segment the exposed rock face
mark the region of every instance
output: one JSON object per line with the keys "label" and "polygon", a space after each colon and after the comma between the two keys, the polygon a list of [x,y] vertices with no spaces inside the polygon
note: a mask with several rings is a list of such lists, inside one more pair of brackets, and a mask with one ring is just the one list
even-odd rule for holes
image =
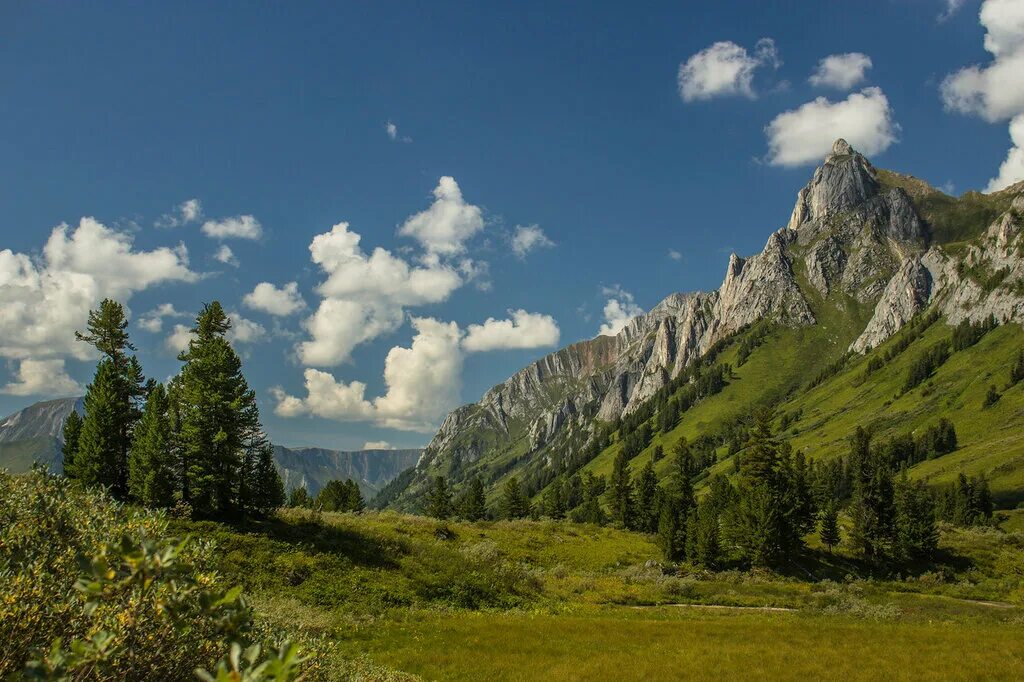
{"label": "exposed rock face", "polygon": [[953,257],[938,246],[929,246],[929,231],[912,201],[940,193],[916,178],[880,171],[842,139],[837,141],[808,184],[800,190],[787,227],[771,234],[762,252],[747,259],[731,255],[721,287],[714,291],[670,295],[646,314],[633,319],[616,337],[601,337],[578,343],[544,357],[487,392],[480,402],[452,411],[424,453],[416,472],[422,479],[434,464],[471,463],[485,456],[495,456],[503,472],[516,465],[517,458],[539,457],[548,462],[556,445],[564,451],[569,438],[576,449],[592,431],[595,419],[613,420],[634,410],[719,340],[750,323],[768,319],[793,327],[817,323],[811,299],[845,309],[848,304],[874,307],[871,319],[849,348],[861,353],[890,337],[925,307],[937,302],[951,322],[993,314],[1002,319],[1024,320],[1024,299],[1005,285],[991,287],[996,276],[1024,290],[1024,248],[1020,222],[1024,211],[1024,182],[1016,191],[1021,193],[1011,209],[992,225],[980,243],[969,247],[964,257]]}
{"label": "exposed rock face", "polygon": [[938,246],[932,246],[926,253],[909,255],[896,275],[888,284],[875,309],[875,313],[862,334],[851,346],[852,350],[862,352],[878,345],[897,331],[914,315],[933,304],[944,314],[948,323],[956,324],[965,319],[979,321],[992,315],[999,321],[1024,322],[1024,240],[1021,236],[1024,219],[1024,192],[1013,198],[1010,209],[996,219],[981,238],[968,246],[964,254],[955,256]]}
{"label": "exposed rock face", "polygon": [[311,495],[315,496],[325,484],[334,479],[353,479],[358,485],[365,498],[369,499],[401,472],[415,464],[422,451],[418,449],[390,450],[339,451],[320,448],[287,448],[274,445],[274,459],[287,491],[303,485]]}

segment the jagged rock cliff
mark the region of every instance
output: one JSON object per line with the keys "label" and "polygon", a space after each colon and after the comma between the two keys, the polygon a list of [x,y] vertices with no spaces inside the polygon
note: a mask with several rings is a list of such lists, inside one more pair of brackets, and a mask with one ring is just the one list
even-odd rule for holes
{"label": "jagged rock cliff", "polygon": [[[843,342],[859,353],[884,341],[924,308],[938,304],[951,322],[995,314],[999,319],[1024,320],[1024,286],[1009,282],[1024,282],[1024,260],[1020,239],[1024,196],[1006,199],[1007,208],[981,238],[957,251],[937,243],[919,206],[937,196],[956,202],[916,178],[879,170],[843,140],[839,140],[808,183],[799,193],[787,226],[772,233],[761,253],[745,259],[732,254],[721,286],[716,291],[672,294],[645,314],[633,319],[618,335],[581,342],[544,357],[488,391],[480,402],[458,408],[447,417],[421,459],[407,498],[413,498],[429,474],[443,471],[457,482],[461,469],[483,457],[494,457],[495,476],[526,460],[551,457],[555,444],[582,443],[593,430],[595,419],[609,421],[629,414],[718,341],[750,324],[764,320],[795,327],[817,324],[816,310],[858,308],[870,319]],[[1009,193],[1024,191],[1024,183]]]}

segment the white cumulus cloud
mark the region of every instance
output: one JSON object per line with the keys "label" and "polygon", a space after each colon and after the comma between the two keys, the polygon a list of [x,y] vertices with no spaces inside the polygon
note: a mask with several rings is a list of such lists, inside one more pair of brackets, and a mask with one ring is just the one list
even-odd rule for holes
{"label": "white cumulus cloud", "polygon": [[381,440],[382,441],[366,441],[361,449],[365,450],[391,450],[396,449],[389,442]]}
{"label": "white cumulus cloud", "polygon": [[221,240],[235,238],[239,239],[256,240],[262,236],[262,227],[258,220],[251,214],[226,218],[218,221],[212,220],[206,221],[202,226],[202,232],[209,237]]}
{"label": "white cumulus cloud", "polygon": [[970,115],[976,115],[991,123],[1011,119],[1010,136],[1013,144],[1000,168],[998,175],[989,182],[986,191],[995,191],[1024,179],[1024,137],[1022,131],[1024,112],[1024,3],[1019,0],[984,0],[980,13],[980,22],[986,29],[984,47],[994,58],[989,64],[966,67],[948,76],[942,83],[941,92],[944,103],[948,110]]}
{"label": "white cumulus cloud", "polygon": [[560,330],[554,318],[548,315],[533,313],[521,309],[510,312],[511,319],[501,319],[489,318],[482,324],[472,324],[468,326],[466,336],[463,342],[463,348],[470,352],[478,352],[503,349],[526,349],[553,346],[559,342]]}
{"label": "white cumulus cloud", "polygon": [[758,41],[752,54],[745,48],[731,41],[720,41],[697,53],[680,65],[678,72],[678,86],[680,95],[684,101],[707,100],[718,96],[740,95],[750,98],[757,97],[753,87],[753,80],[756,70],[765,65],[776,69],[781,64],[774,41],[768,37]]}
{"label": "white cumulus cloud", "polygon": [[176,206],[173,212],[162,215],[155,223],[157,227],[168,228],[177,227],[198,221],[202,216],[202,207],[201,203],[197,198],[187,200]]}
{"label": "white cumulus cloud", "polygon": [[222,244],[217,251],[214,256],[216,260],[224,264],[237,268],[240,264],[231,248],[227,244]]}
{"label": "white cumulus cloud", "polygon": [[381,426],[403,430],[429,432],[433,430],[440,419],[458,404],[461,385],[462,353],[460,347],[461,332],[454,322],[445,323],[429,318],[413,318],[412,323],[416,332],[410,347],[393,347],[386,357],[384,370],[385,394],[372,400],[366,397],[366,385],[360,381],[339,382],[329,373],[307,367],[304,373],[306,396],[302,398],[289,395],[280,388],[272,392],[277,400],[275,411],[281,417],[293,417],[305,414],[342,421],[371,421]]}
{"label": "white cumulus cloud", "polygon": [[829,87],[844,90],[848,90],[865,80],[867,69],[872,68],[872,60],[867,55],[857,52],[847,53],[830,55],[820,60],[815,71],[809,78],[809,82],[816,87]]}
{"label": "white cumulus cloud", "polygon": [[170,303],[164,303],[141,315],[137,323],[139,327],[145,331],[152,333],[158,333],[162,331],[163,327],[163,320],[166,318],[175,318],[190,317],[190,313],[184,313],[179,311]]}
{"label": "white cumulus cloud", "polygon": [[360,235],[349,230],[349,223],[338,223],[331,231],[315,236],[310,246],[311,258],[328,277],[316,289],[323,297],[315,312],[303,322],[311,338],[297,346],[299,358],[306,366],[332,366],[345,362],[355,347],[382,334],[396,330],[404,322],[404,308],[444,301],[464,282],[462,276],[451,266],[435,262],[422,266],[413,266],[384,248],[376,248],[369,256],[359,247]]}
{"label": "white cumulus cloud", "polygon": [[780,113],[766,128],[769,147],[769,160],[773,165],[792,166],[819,162],[830,150],[835,140],[841,137],[867,156],[880,153],[897,141],[899,125],[895,122],[890,104],[882,90],[876,87],[869,87],[848,96],[845,100],[833,102],[822,96],[793,110]]}
{"label": "white cumulus cloud", "polygon": [[426,251],[428,258],[435,259],[441,256],[455,256],[465,252],[465,242],[484,228],[484,222],[481,209],[464,201],[461,190],[455,179],[449,176],[443,176],[433,192],[435,199],[429,208],[408,218],[399,230],[399,234],[410,237],[418,241]]}
{"label": "white cumulus cloud", "polygon": [[183,245],[173,248],[162,247],[149,251],[135,251],[131,234],[114,231],[92,218],[82,218],[76,229],[63,224],[53,229],[39,256],[33,257],[7,249],[0,250],[0,357],[11,359],[38,359],[69,356],[81,359],[94,358],[93,347],[75,340],[74,331],[85,329],[89,311],[105,298],[112,298],[126,304],[134,293],[162,283],[195,281],[199,276],[189,269],[187,251]]}
{"label": "white cumulus cloud", "polygon": [[545,234],[540,226],[534,224],[526,226],[516,226],[511,239],[511,244],[513,252],[519,259],[524,259],[528,253],[536,249],[554,247],[555,243]]}
{"label": "white cumulus cloud", "polygon": [[259,310],[275,316],[286,316],[291,315],[305,308],[305,303],[298,291],[298,285],[294,281],[286,284],[281,289],[268,282],[259,282],[252,291],[243,297],[243,304],[251,309]]}
{"label": "white cumulus cloud", "polygon": [[1013,118],[1010,125],[1010,134],[1013,146],[1009,151],[1006,158],[1001,164],[998,175],[989,182],[985,191],[990,192],[997,191],[1024,180],[1024,113]]}
{"label": "white cumulus cloud", "polygon": [[615,336],[634,318],[645,313],[636,303],[632,294],[622,289],[618,284],[612,287],[603,288],[603,292],[608,298],[603,309],[604,321],[599,330],[597,335],[610,336]]}
{"label": "white cumulus cloud", "polygon": [[85,389],[66,373],[63,359],[36,360],[24,359],[20,361],[15,380],[5,385],[0,392],[11,395],[20,396],[40,396],[55,397],[81,395]]}

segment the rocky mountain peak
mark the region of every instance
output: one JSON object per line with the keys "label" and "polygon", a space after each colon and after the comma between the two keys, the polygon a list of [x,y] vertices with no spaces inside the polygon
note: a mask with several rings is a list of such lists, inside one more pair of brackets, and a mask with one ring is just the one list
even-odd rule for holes
{"label": "rocky mountain peak", "polygon": [[834,144],[830,153],[816,170],[811,180],[799,193],[788,227],[795,230],[810,222],[821,222],[861,205],[880,191],[880,185],[874,168],[866,158],[854,149],[844,139],[839,139]]}

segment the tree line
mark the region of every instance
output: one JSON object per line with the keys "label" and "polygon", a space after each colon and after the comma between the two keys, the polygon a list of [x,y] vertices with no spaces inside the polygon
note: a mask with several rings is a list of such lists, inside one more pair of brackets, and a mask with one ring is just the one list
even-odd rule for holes
{"label": "tree line", "polygon": [[365,510],[366,504],[358,485],[352,478],[344,480],[335,479],[328,482],[315,497],[311,496],[305,486],[298,486],[289,493],[287,506],[295,508],[309,508],[332,512],[350,512],[357,513]]}
{"label": "tree line", "polygon": [[284,504],[284,489],[273,459],[273,449],[262,427],[255,396],[242,373],[242,362],[226,337],[232,324],[219,302],[204,305],[195,322],[188,347],[180,353],[181,371],[165,385],[153,379],[146,379],[127,332],[128,321],[122,304],[106,298],[96,310],[90,311],[86,333],[76,332],[77,339],[93,346],[100,355],[95,374],[85,393],[83,417],[72,411],[64,426],[62,451],[64,474],[87,485],[107,487],[116,499],[154,507],[185,506],[192,514],[205,517],[264,512]]}

